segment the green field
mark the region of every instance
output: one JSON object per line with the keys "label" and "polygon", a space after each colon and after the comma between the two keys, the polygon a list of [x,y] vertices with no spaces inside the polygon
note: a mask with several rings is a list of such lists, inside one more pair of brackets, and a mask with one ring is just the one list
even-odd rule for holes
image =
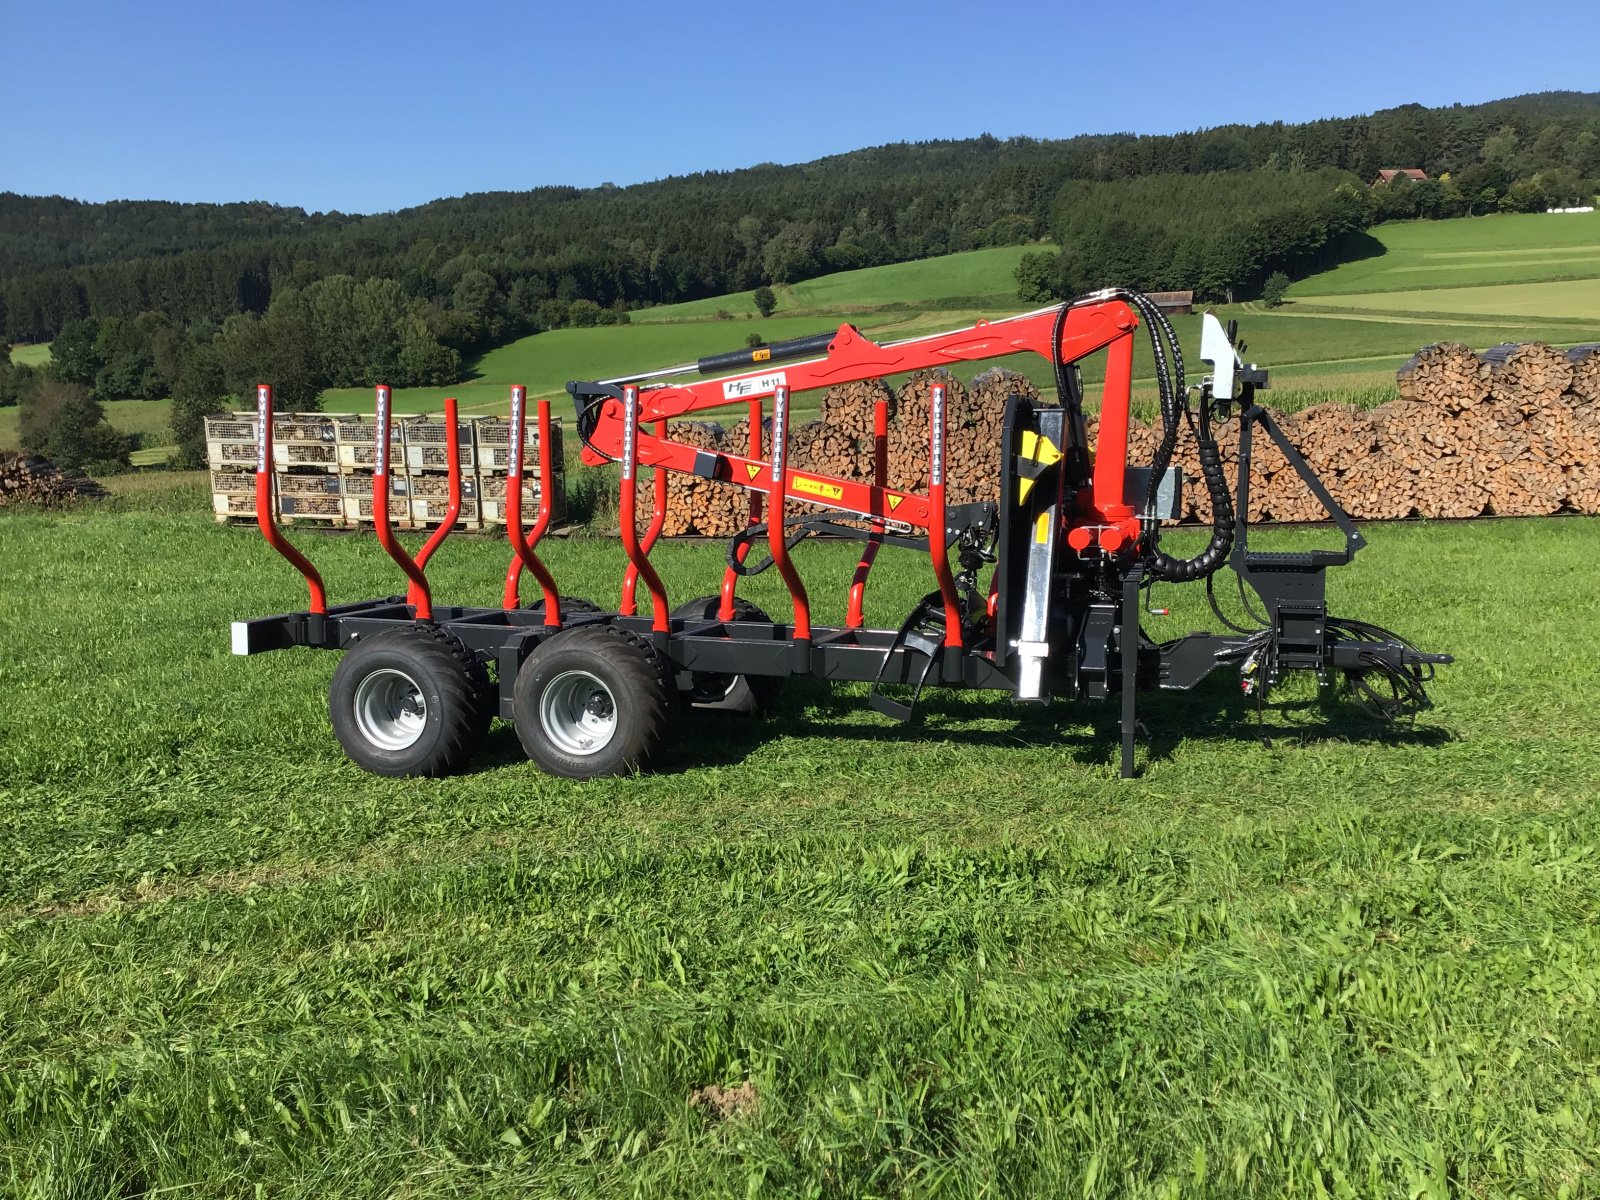
{"label": "green field", "polygon": [[1600,329],[1600,213],[1502,215],[1446,221],[1398,223],[1379,227],[1372,232],[1385,248],[1381,255],[1347,264],[1292,285],[1285,314],[1323,323],[1341,309],[1352,315],[1401,322],[1453,323],[1478,334],[1458,339],[1476,345],[1492,340],[1526,340],[1516,327],[1533,324],[1540,339],[1559,344],[1593,340]]}
{"label": "green field", "polygon": [[[930,259],[831,274],[819,278],[774,288],[780,315],[798,312],[844,312],[897,307],[914,310],[921,306],[944,307],[963,300],[998,303],[1000,313],[1016,302],[1015,268],[1023,255],[1046,247],[1024,245],[992,248]],[[723,297],[653,308],[633,314],[634,323],[709,319],[721,311],[740,317],[755,317],[752,290]]]}
{"label": "green field", "polygon": [[[140,456],[148,458],[155,454],[165,459],[170,438],[170,399],[152,401],[129,400],[104,402],[102,406],[110,423],[122,433],[140,435],[147,449],[135,452],[136,464]],[[0,408],[0,451],[15,450],[18,446],[18,408]]]}
{"label": "green field", "polygon": [[1439,288],[1457,288],[1583,278],[1600,281],[1600,212],[1585,214],[1506,214],[1438,221],[1397,222],[1378,227],[1370,232],[1385,249],[1381,255],[1354,261],[1293,284],[1288,295],[1294,300],[1379,292],[1390,293]]}
{"label": "green field", "polygon": [[38,343],[40,344],[20,345],[12,347],[10,353],[10,358],[13,363],[34,366],[44,365],[51,360],[50,343]]}
{"label": "green field", "polygon": [[[1116,779],[1114,715],[1107,707],[1012,708],[975,695],[934,693],[921,729],[902,730],[864,708],[859,690],[792,683],[773,719],[685,724],[660,774],[581,785],[539,776],[500,727],[466,774],[436,782],[377,779],[343,761],[325,723],[331,654],[229,658],[227,621],[304,603],[298,579],[252,532],[211,525],[200,480],[172,493],[150,475],[119,482],[113,512],[6,516],[0,568],[0,1078],[0,1195],[274,1196],[1549,1196],[1594,1194],[1600,1126],[1600,928],[1595,919],[1600,628],[1591,618],[1600,520],[1372,527],[1370,550],[1331,580],[1335,610],[1379,621],[1456,655],[1417,729],[1387,737],[1294,691],[1265,713],[1270,750],[1234,680],[1146,702],[1140,780]],[[326,570],[334,602],[397,590],[400,578],[370,537],[295,535]],[[432,574],[443,597],[491,603],[507,556],[503,541],[447,543]],[[547,556],[568,590],[610,600],[621,572],[615,545],[584,539],[552,545]],[[890,621],[929,586],[924,559],[885,553],[868,600],[869,618]],[[675,599],[712,588],[722,548],[673,544],[656,556]],[[798,551],[824,619],[837,619],[854,555],[847,546]],[[1212,624],[1193,589],[1165,588],[1156,637]],[[692,1100],[700,1088],[750,1083],[759,1107],[724,1117]],[[782,612],[772,573],[751,580],[751,598]]]}
{"label": "green field", "polygon": [[1437,288],[1413,291],[1341,294],[1316,298],[1319,305],[1401,314],[1427,314],[1435,319],[1448,319],[1454,315],[1533,319],[1571,319],[1600,324],[1600,277],[1588,279],[1525,283],[1512,283],[1455,288]]}

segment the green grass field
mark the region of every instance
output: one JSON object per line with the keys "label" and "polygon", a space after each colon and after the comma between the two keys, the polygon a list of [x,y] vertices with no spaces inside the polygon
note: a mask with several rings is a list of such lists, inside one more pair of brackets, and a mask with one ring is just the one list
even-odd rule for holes
{"label": "green grass field", "polygon": [[[857,309],[947,307],[966,299],[1000,304],[997,314],[1016,301],[1015,267],[1023,255],[1048,246],[1007,246],[954,254],[931,259],[837,273],[774,289],[778,304],[777,316],[799,312],[844,313]],[[635,324],[709,319],[722,311],[738,317],[755,317],[752,290],[723,297],[647,309],[633,315]]]}
{"label": "green grass field", "polygon": [[[1331,580],[1334,606],[1456,653],[1415,731],[1386,737],[1293,691],[1266,713],[1270,750],[1234,680],[1146,702],[1140,780],[1118,781],[1109,708],[1018,709],[964,693],[935,693],[922,728],[903,730],[865,709],[858,690],[792,683],[773,720],[688,723],[659,774],[582,785],[539,776],[500,727],[466,774],[432,783],[366,777],[342,759],[325,723],[332,655],[228,656],[227,621],[303,604],[298,578],[252,532],[211,525],[198,477],[118,480],[111,512],[6,515],[0,579],[0,1104],[0,1195],[31,1196],[1285,1196],[1582,1196],[1600,1188],[1600,928],[1595,919],[1600,628],[1591,618],[1600,520],[1374,526],[1369,550]],[[397,590],[400,578],[370,537],[295,535],[326,570],[334,602]],[[503,541],[447,543],[432,573],[441,596],[491,603],[507,556]],[[611,600],[621,572],[615,545],[584,539],[552,545],[547,556],[569,591]],[[925,560],[885,553],[868,598],[869,619],[889,622],[929,586]],[[674,598],[712,589],[721,548],[671,544],[656,555]],[[845,546],[798,551],[825,619],[838,619],[853,554]],[[1209,625],[1193,589],[1164,588],[1155,636]],[[759,1106],[725,1118],[692,1100],[699,1088],[750,1083]],[[781,613],[780,585],[768,574],[751,581],[751,598]]]}
{"label": "green grass field", "polygon": [[1384,254],[1348,263],[1294,284],[1288,293],[1294,300],[1379,292],[1387,293],[1577,279],[1600,279],[1600,214],[1504,214],[1439,221],[1396,222],[1377,227],[1371,233],[1384,247]]}
{"label": "green grass field", "polygon": [[1457,288],[1440,288],[1412,291],[1343,294],[1318,298],[1318,304],[1379,312],[1420,315],[1447,320],[1455,316],[1485,316],[1494,318],[1563,319],[1600,323],[1600,277],[1590,279],[1486,285]]}
{"label": "green grass field", "polygon": [[1503,215],[1433,222],[1408,222],[1382,226],[1372,231],[1386,251],[1293,284],[1285,314],[1323,325],[1334,317],[1374,318],[1400,323],[1454,324],[1477,334],[1458,339],[1479,346],[1487,335],[1497,340],[1526,340],[1512,330],[1529,324],[1540,330],[1539,339],[1561,344],[1593,340],[1600,332],[1600,213]]}
{"label": "green grass field", "polygon": [[34,366],[44,365],[51,360],[50,343],[38,343],[40,344],[19,345],[12,347],[10,353],[10,358],[13,363]]}
{"label": "green grass field", "polygon": [[[140,435],[146,448],[135,452],[135,460],[157,456],[164,460],[167,456],[171,438],[168,423],[170,419],[170,399],[151,401],[109,401],[102,404],[108,420],[115,428],[124,433]],[[15,450],[18,446],[18,408],[0,408],[0,451]]]}

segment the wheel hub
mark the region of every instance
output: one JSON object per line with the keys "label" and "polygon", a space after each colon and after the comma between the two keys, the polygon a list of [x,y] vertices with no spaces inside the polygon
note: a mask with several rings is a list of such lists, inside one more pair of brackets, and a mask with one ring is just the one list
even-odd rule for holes
{"label": "wheel hub", "polygon": [[383,668],[367,674],[356,687],[353,705],[357,728],[369,742],[386,751],[402,751],[415,744],[426,729],[428,707],[420,687],[411,676],[396,668]]}
{"label": "wheel hub", "polygon": [[539,719],[544,731],[551,740],[567,754],[582,756],[595,755],[611,742],[617,730],[616,701],[606,683],[588,671],[570,670],[555,676],[545,687],[539,703]]}

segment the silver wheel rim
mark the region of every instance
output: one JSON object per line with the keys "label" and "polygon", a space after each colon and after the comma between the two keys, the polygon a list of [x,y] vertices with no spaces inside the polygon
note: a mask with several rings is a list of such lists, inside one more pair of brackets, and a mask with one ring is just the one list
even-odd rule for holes
{"label": "silver wheel rim", "polygon": [[427,720],[427,703],[418,684],[405,672],[391,668],[383,668],[367,674],[357,686],[354,698],[354,713],[357,726],[366,740],[386,751],[400,751],[412,747],[424,733]]}
{"label": "silver wheel rim", "polygon": [[618,721],[614,695],[603,681],[587,671],[570,670],[553,677],[542,691],[539,706],[539,718],[544,731],[561,750],[576,757],[597,754],[606,747],[615,735]]}

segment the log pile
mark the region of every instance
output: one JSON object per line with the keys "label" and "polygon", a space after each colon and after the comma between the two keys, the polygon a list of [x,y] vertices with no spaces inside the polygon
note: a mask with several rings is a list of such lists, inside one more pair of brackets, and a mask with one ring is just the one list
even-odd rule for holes
{"label": "log pile", "polygon": [[80,472],[65,470],[44,457],[14,453],[0,453],[0,506],[21,505],[40,507],[61,507],[80,500],[101,498],[108,494],[99,483]]}
{"label": "log pile", "polygon": [[[1541,515],[1565,510],[1600,514],[1600,343],[1559,351],[1538,343],[1500,345],[1478,354],[1460,343],[1443,343],[1421,349],[1396,372],[1401,398],[1368,411],[1332,402],[1274,418],[1342,506],[1359,519]],[[791,428],[789,462],[797,470],[864,482],[874,479],[873,411],[880,399],[888,408],[887,485],[926,495],[931,386],[941,382],[947,390],[947,494],[951,504],[998,500],[998,455],[1005,401],[1013,392],[1037,399],[1038,391],[1026,377],[996,367],[966,383],[942,369],[915,373],[894,391],[881,379],[835,386],[822,397],[820,421]],[[1259,427],[1253,437],[1249,515],[1253,521],[1297,522],[1323,520],[1326,513],[1272,440]],[[748,520],[749,494],[732,485],[673,475],[665,535],[732,536]],[[1185,427],[1172,460],[1184,474],[1183,515],[1187,521],[1210,522],[1211,508],[1193,439]],[[668,435],[701,448],[749,454],[748,417],[727,427],[674,423]],[[1135,419],[1129,429],[1128,462],[1136,466],[1153,461],[1159,431]],[[1231,489],[1239,463],[1239,424],[1235,419],[1213,426]],[[770,421],[762,439],[760,458],[770,457]],[[1097,420],[1088,417],[1090,445],[1098,443]],[[821,506],[792,504],[798,514]]]}

